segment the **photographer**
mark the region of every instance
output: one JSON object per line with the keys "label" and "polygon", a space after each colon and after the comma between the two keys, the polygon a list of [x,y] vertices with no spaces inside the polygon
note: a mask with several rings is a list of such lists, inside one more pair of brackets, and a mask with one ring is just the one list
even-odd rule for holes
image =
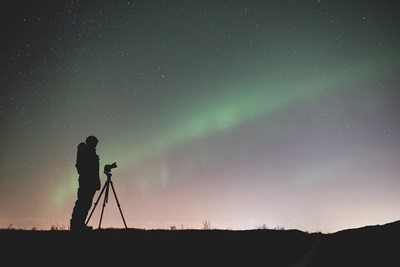
{"label": "photographer", "polygon": [[86,143],[83,142],[79,144],[77,153],[76,166],[79,176],[79,186],[77,194],[77,199],[74,206],[70,223],[70,231],[81,231],[92,230],[92,227],[84,225],[88,212],[92,205],[94,195],[96,191],[100,189],[101,186],[99,174],[99,157],[96,153],[96,147],[99,140],[94,136],[88,136],[86,139]]}

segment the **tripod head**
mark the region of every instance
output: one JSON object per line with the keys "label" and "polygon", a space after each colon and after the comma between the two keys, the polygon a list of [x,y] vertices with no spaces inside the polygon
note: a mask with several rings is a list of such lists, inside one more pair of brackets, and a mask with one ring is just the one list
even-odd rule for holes
{"label": "tripod head", "polygon": [[111,172],[112,169],[117,167],[116,162],[112,163],[114,164],[106,164],[104,167],[104,172],[106,175],[108,179],[110,179],[112,175]]}

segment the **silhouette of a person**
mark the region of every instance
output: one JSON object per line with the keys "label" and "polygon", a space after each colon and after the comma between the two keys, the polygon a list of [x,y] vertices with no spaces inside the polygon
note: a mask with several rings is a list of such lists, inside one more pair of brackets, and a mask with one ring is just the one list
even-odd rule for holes
{"label": "silhouette of a person", "polygon": [[93,228],[84,224],[88,213],[92,205],[94,194],[95,196],[96,191],[100,189],[101,185],[99,174],[99,157],[96,153],[96,147],[99,140],[94,136],[88,136],[85,142],[79,143],[77,150],[76,166],[79,177],[79,186],[77,194],[77,199],[74,206],[70,222],[70,231],[81,231],[90,230]]}

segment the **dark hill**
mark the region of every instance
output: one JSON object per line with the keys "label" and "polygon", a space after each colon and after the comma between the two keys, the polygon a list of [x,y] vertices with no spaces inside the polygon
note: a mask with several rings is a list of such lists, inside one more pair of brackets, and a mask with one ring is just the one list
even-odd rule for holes
{"label": "dark hill", "polygon": [[398,245],[400,234],[400,221],[394,222],[383,225],[369,226],[341,231],[331,234],[324,235],[309,261],[306,267],[312,267],[323,266],[327,267],[332,266],[394,266],[400,266],[400,262],[398,249]]}
{"label": "dark hill", "polygon": [[191,266],[195,265],[212,266],[228,266],[233,264],[237,266],[342,266],[400,266],[395,264],[400,262],[397,258],[396,242],[400,232],[400,222],[395,222],[390,224],[351,229],[330,234],[307,233],[296,230],[257,230],[241,231],[219,230],[148,230],[126,229],[102,229],[83,234],[77,234],[67,231],[37,231],[15,230],[0,230],[1,250],[3,262],[11,262],[17,266],[24,264],[73,264],[98,266],[122,264],[132,266],[138,265],[143,266]]}

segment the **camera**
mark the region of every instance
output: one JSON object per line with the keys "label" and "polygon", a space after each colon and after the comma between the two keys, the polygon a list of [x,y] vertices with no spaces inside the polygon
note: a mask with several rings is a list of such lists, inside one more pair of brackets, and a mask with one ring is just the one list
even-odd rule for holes
{"label": "camera", "polygon": [[116,168],[117,166],[115,161],[113,164],[108,164],[104,166],[104,172],[105,174],[109,174],[111,173],[111,169]]}

